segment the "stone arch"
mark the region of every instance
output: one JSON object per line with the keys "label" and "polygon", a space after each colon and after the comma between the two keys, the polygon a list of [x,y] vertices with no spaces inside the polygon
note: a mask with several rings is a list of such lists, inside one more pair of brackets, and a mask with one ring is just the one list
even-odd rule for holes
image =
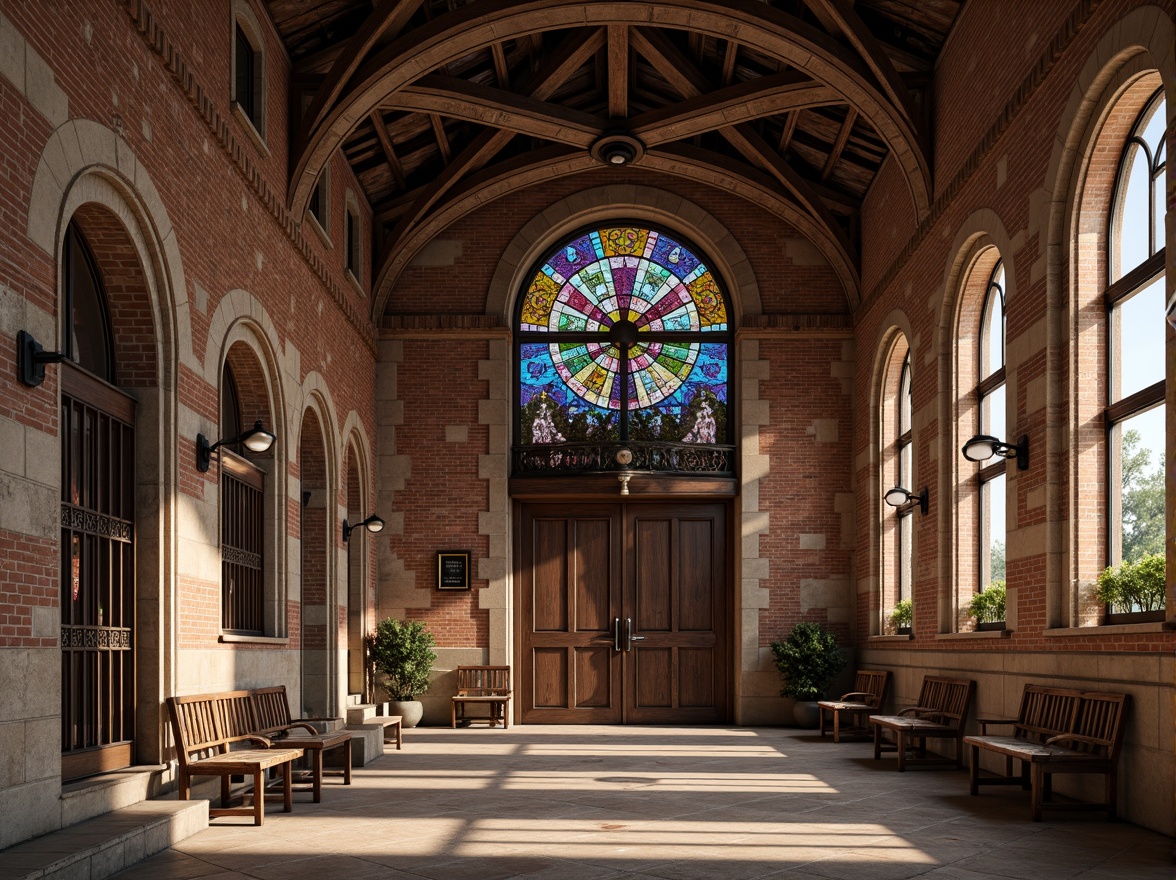
{"label": "stone arch", "polygon": [[[183,267],[168,214],[149,176],[125,141],[99,123],[80,119],[63,123],[48,137],[33,177],[26,228],[28,239],[52,258],[59,297],[63,289],[62,248],[69,223],[76,221],[86,235],[107,291],[116,355],[124,370],[115,380],[137,402],[135,464],[138,491],[136,502],[136,599],[140,612],[135,634],[141,657],[159,656],[159,663],[138,663],[135,695],[139,706],[160,706],[165,695],[175,692],[176,600],[177,407],[175,362],[187,339],[177,332],[186,304]],[[164,720],[160,712],[136,712],[134,760],[157,765],[166,759]],[[60,308],[55,328],[32,326],[49,348],[60,339],[66,324]]]}
{"label": "stone arch", "polygon": [[760,290],[750,260],[736,240],[717,219],[698,204],[659,188],[639,185],[610,185],[581,191],[555,202],[523,226],[508,246],[496,267],[487,296],[486,313],[500,318],[505,326],[511,326],[517,295],[526,280],[525,276],[540,255],[576,229],[598,220],[615,219],[620,212],[626,219],[647,220],[681,232],[693,240],[714,264],[724,281],[738,326],[744,317],[761,314]]}
{"label": "stone arch", "polygon": [[[356,529],[344,547],[344,563],[341,574],[341,583],[346,585],[347,620],[346,625],[347,694],[361,693],[367,703],[372,684],[367,681],[363,637],[374,628],[374,592],[372,588],[372,539],[366,529]],[[340,499],[346,519],[352,524],[360,522],[374,513],[387,521],[392,512],[374,510],[370,488],[370,468],[367,441],[354,411],[349,416],[344,432],[342,473],[340,483]]]}
{"label": "stone arch", "polygon": [[[1098,551],[1104,541],[1091,533],[1092,523],[1077,515],[1083,448],[1103,441],[1090,433],[1077,361],[1079,347],[1072,342],[1090,323],[1098,320],[1097,310],[1082,309],[1084,277],[1099,277],[1098,256],[1092,266],[1083,266],[1088,254],[1098,254],[1109,211],[1090,210],[1092,170],[1098,162],[1117,162],[1118,157],[1096,157],[1096,146],[1120,120],[1115,117],[1130,105],[1142,105],[1140,84],[1149,76],[1160,81],[1167,97],[1167,128],[1170,134],[1176,124],[1176,53],[1176,20],[1157,6],[1143,6],[1128,13],[1108,27],[1083,64],[1061,117],[1044,180],[1052,188],[1039,225],[1045,231],[1048,319],[1046,410],[1062,412],[1047,425],[1047,448],[1059,451],[1046,459],[1046,514],[1064,536],[1059,549],[1047,555],[1046,627],[1067,627],[1092,621],[1094,613],[1088,590],[1089,572],[1099,563],[1083,562],[1084,546]],[[1166,301],[1170,315],[1176,296],[1176,247],[1172,247],[1173,226],[1170,213],[1167,222]],[[1176,607],[1176,549],[1168,536],[1168,614]],[[1167,409],[1167,456],[1176,455],[1175,406]],[[1176,173],[1169,156],[1166,191],[1171,192]],[[1172,476],[1168,476],[1167,493],[1176,491]],[[1109,192],[1101,195],[1102,204],[1109,205]],[[1174,386],[1169,367],[1168,389]]]}

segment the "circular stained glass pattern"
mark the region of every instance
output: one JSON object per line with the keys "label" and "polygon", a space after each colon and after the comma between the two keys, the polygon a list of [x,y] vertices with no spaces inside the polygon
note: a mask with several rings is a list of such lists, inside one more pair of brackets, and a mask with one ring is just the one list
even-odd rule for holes
{"label": "circular stained glass pattern", "polygon": [[[545,428],[532,439],[543,443],[562,436],[557,415],[572,428],[583,424],[626,437],[633,422],[662,439],[689,440],[691,423],[698,420],[701,409],[712,419],[717,408],[725,411],[728,322],[725,300],[712,271],[693,249],[661,231],[641,227],[616,225],[590,230],[556,247],[536,270],[522,298],[518,328],[521,340],[521,407],[542,410]],[[646,411],[638,420],[630,414]]]}

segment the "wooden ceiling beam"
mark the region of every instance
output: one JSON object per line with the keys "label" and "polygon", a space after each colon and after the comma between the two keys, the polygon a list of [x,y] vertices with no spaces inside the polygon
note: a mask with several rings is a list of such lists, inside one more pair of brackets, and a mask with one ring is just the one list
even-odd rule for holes
{"label": "wooden ceiling beam", "polygon": [[822,182],[827,181],[841,157],[858,116],[857,112],[853,107],[849,107],[845,118],[839,130],[822,170],[821,177]]}
{"label": "wooden ceiling beam", "polygon": [[831,34],[843,36],[858,53],[876,78],[883,91],[904,115],[909,125],[922,136],[918,116],[909,90],[894,66],[885,49],[846,0],[802,0]]}
{"label": "wooden ceiling beam", "polygon": [[403,168],[387,130],[381,111],[378,109],[369,115],[385,157],[397,186],[402,190],[406,189],[406,183]]}
{"label": "wooden ceiling beam", "polygon": [[738,44],[732,40],[727,40],[721,77],[721,85],[725,87],[730,85],[733,81],[735,68],[738,52]]}
{"label": "wooden ceiling beam", "polygon": [[796,129],[798,120],[800,115],[799,110],[795,110],[788,113],[785,120],[777,150],[782,155],[786,154]]}
{"label": "wooden ceiling beam", "polygon": [[607,65],[608,69],[607,81],[608,89],[609,115],[611,119],[622,120],[628,118],[628,103],[629,85],[628,81],[629,61],[629,28],[624,25],[608,25]]}
{"label": "wooden ceiling beam", "polygon": [[306,138],[322,121],[325,116],[338,99],[347,83],[382,37],[394,38],[404,28],[421,4],[422,0],[393,0],[376,6],[360,28],[348,41],[337,57],[304,117],[302,125],[302,139]]}
{"label": "wooden ceiling beam", "polygon": [[491,53],[496,77],[499,87],[506,90],[510,90],[510,78],[509,69],[502,43],[496,42],[491,45]]}
{"label": "wooden ceiling beam", "polygon": [[750,121],[783,112],[844,103],[844,98],[833,89],[793,71],[758,78],[699,95],[674,104],[633,117],[630,121],[630,130],[648,146],[684,139],[729,125]]}
{"label": "wooden ceiling beam", "polygon": [[606,126],[605,121],[593,115],[517,93],[480,85],[464,79],[430,74],[392,96],[384,106],[402,110],[444,116],[586,148],[600,136]]}
{"label": "wooden ceiling beam", "polygon": [[434,135],[438,145],[444,165],[448,165],[452,159],[452,153],[450,144],[441,117],[435,113],[428,114]]}

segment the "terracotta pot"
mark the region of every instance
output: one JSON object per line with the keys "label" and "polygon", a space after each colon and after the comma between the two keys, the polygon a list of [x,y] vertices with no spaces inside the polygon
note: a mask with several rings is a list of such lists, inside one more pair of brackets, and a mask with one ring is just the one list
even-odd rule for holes
{"label": "terracotta pot", "polygon": [[402,727],[407,728],[415,728],[420,722],[423,715],[423,704],[419,701],[390,701],[389,706],[390,714],[402,716]]}

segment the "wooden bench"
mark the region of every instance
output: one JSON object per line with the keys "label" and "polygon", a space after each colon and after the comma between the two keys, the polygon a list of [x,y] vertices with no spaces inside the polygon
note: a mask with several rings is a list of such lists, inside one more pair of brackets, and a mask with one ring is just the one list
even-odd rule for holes
{"label": "wooden bench", "polygon": [[[500,720],[506,730],[510,725],[509,706],[511,696],[510,666],[458,666],[457,671],[457,694],[452,698],[451,713],[451,727],[457,727],[459,722],[466,726],[475,720],[487,720],[490,726],[497,726]],[[488,718],[471,718],[466,716],[466,707],[471,704],[482,704],[488,707]]]}
{"label": "wooden bench", "polygon": [[[292,762],[303,755],[303,749],[295,747],[274,747],[272,740],[250,731],[256,727],[253,699],[249,691],[236,691],[224,693],[167,698],[178,763],[178,795],[181,800],[190,800],[192,776],[221,776],[221,808],[209,808],[209,816],[253,816],[255,825],[261,826],[264,820],[265,772],[272,767],[280,768],[283,779],[282,797],[285,811],[292,812]],[[236,773],[253,778],[253,806],[231,806],[230,801],[230,777]],[[259,746],[254,748],[234,748],[246,744]]]}
{"label": "wooden bench", "polygon": [[[1111,820],[1117,816],[1117,762],[1124,736],[1129,697],[1125,694],[1090,692],[1026,685],[1017,718],[979,718],[980,735],[964,737],[964,742],[970,749],[970,792],[976,796],[981,785],[1019,784],[1031,790],[1031,809],[1033,821],[1041,821],[1043,807],[1054,809],[1107,810]],[[1100,773],[1105,777],[1105,800],[1101,803],[1052,803],[1051,776],[1056,773]],[[979,773],[979,754],[981,749],[1005,756],[1004,776],[981,777]],[[988,727],[1012,726],[1013,736],[988,736]],[[1012,763],[1014,759],[1020,761],[1020,776],[1013,776]]]}
{"label": "wooden bench", "polygon": [[[917,705],[902,710],[896,715],[871,715],[868,720],[873,727],[875,760],[880,759],[882,750],[896,750],[898,757],[898,771],[906,771],[908,748],[916,747],[921,763],[943,763],[938,759],[929,759],[926,755],[926,739],[951,739],[955,741],[955,765],[962,768],[962,739],[975,688],[974,681],[925,675]],[[896,740],[893,746],[883,742],[883,730],[890,730]]]}
{"label": "wooden bench", "polygon": [[275,742],[275,746],[288,746],[304,749],[311,757],[310,786],[315,804],[321,801],[324,753],[339,748],[343,749],[343,785],[350,785],[352,773],[352,740],[350,732],[343,730],[321,732],[310,722],[315,721],[325,722],[336,720],[306,718],[295,720],[291,717],[285,686],[251,689],[250,694],[254,704],[256,732]]}
{"label": "wooden bench", "polygon": [[[885,670],[858,670],[855,676],[854,690],[841,696],[839,700],[817,701],[820,723],[820,736],[825,737],[827,712],[832,721],[833,742],[837,743],[842,735],[867,735],[871,732],[868,724],[863,723],[866,714],[880,710],[884,702],[889,679],[889,672]],[[848,727],[841,726],[841,714],[843,713],[853,718],[855,723]]]}

